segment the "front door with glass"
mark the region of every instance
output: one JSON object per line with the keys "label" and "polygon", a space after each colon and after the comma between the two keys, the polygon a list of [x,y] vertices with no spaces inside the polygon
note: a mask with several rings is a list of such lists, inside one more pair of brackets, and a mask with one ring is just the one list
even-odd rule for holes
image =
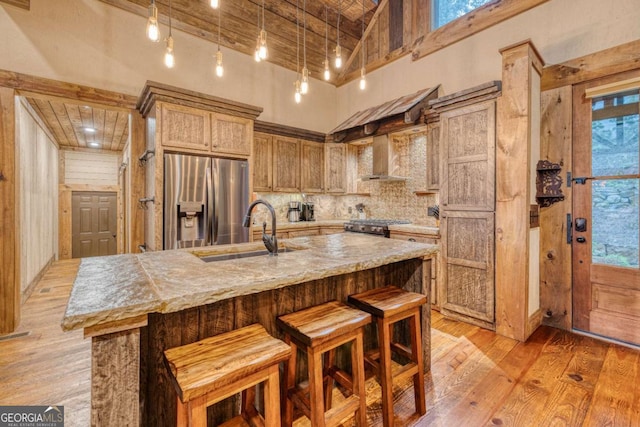
{"label": "front door with glass", "polygon": [[[640,330],[639,207],[640,156],[639,145],[639,91],[630,83],[593,97],[585,96],[585,89],[609,82],[596,82],[574,87],[573,213],[573,327],[577,329],[640,346]],[[629,82],[629,74],[623,79]]]}

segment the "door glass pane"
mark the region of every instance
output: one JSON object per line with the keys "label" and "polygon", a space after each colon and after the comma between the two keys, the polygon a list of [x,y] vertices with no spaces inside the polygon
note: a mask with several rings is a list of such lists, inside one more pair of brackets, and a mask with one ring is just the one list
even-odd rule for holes
{"label": "door glass pane", "polygon": [[618,179],[614,180],[592,180],[592,263],[629,267],[639,267],[638,247],[639,237],[638,223],[639,213],[638,201],[639,195],[639,179]]}
{"label": "door glass pane", "polygon": [[639,137],[638,93],[636,91],[602,97],[594,99],[592,103],[592,176],[611,176],[637,174],[639,173],[638,143]]}

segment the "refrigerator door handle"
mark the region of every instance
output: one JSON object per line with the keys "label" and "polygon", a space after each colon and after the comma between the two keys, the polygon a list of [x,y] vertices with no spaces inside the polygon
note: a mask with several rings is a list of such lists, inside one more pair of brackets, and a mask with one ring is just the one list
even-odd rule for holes
{"label": "refrigerator door handle", "polygon": [[212,245],[213,241],[212,236],[213,236],[212,225],[213,224],[212,219],[213,209],[212,202],[213,204],[212,193],[212,182],[211,165],[206,170],[206,216],[206,245]]}
{"label": "refrigerator door handle", "polygon": [[212,159],[211,184],[211,193],[213,206],[212,213],[212,228],[213,244],[217,245],[219,236],[219,211],[220,207],[219,202],[220,184],[220,180],[219,171],[220,173],[219,159],[214,158]]}

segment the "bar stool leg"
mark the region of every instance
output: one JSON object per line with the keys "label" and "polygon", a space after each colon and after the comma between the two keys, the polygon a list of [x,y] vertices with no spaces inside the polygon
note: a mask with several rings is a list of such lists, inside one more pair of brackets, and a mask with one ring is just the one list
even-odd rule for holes
{"label": "bar stool leg", "polygon": [[207,408],[206,395],[201,396],[192,400],[188,403],[189,407],[189,416],[188,427],[207,426]]}
{"label": "bar stool leg", "polygon": [[311,425],[314,427],[325,427],[325,420],[324,397],[322,389],[323,385],[322,352],[312,348],[308,348],[309,380],[309,385],[311,408]]}
{"label": "bar stool leg", "polygon": [[382,394],[382,401],[383,423],[383,427],[393,427],[394,416],[393,407],[393,389],[391,365],[391,338],[390,334],[392,329],[384,318],[376,318],[376,325],[377,323],[380,356],[379,365]]}
{"label": "bar stool leg", "polygon": [[419,325],[421,325],[420,312],[417,308],[413,315],[409,320],[412,345],[412,358],[417,366],[417,372],[413,377],[416,412],[423,416],[426,412],[426,404],[424,384],[424,376],[422,347],[422,343]]}
{"label": "bar stool leg", "polygon": [[356,422],[359,427],[367,427],[366,410],[365,377],[364,356],[363,331],[360,328],[357,332],[355,341],[352,345],[351,353],[352,359],[352,377],[354,392],[358,394],[359,398],[359,409],[355,416]]}
{"label": "bar stool leg", "polygon": [[280,391],[279,380],[279,369],[277,365],[275,365],[269,368],[269,374],[264,386],[264,413],[265,426],[280,427],[281,423],[280,416],[280,406],[279,395]]}
{"label": "bar stool leg", "polygon": [[285,334],[285,341],[291,348],[291,356],[285,364],[284,377],[284,385],[281,398],[284,403],[283,414],[283,423],[285,427],[291,427],[293,423],[293,403],[289,396],[289,390],[293,389],[295,386],[297,355],[297,345],[293,342],[288,334]]}
{"label": "bar stool leg", "polygon": [[189,403],[183,404],[179,396],[177,398],[177,427],[185,427],[188,425],[189,417]]}
{"label": "bar stool leg", "polygon": [[335,349],[331,349],[324,354],[324,397],[325,411],[331,410],[332,402],[332,392],[334,384],[334,378],[329,374],[330,369],[335,365]]}

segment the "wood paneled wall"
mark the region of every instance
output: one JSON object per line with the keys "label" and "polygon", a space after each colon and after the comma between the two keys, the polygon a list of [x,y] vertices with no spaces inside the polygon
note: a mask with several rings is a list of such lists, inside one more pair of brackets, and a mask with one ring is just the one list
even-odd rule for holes
{"label": "wood paneled wall", "polygon": [[118,185],[119,161],[119,155],[116,153],[111,154],[89,151],[80,151],[62,150],[62,160],[64,163],[64,174],[62,183],[67,184],[108,185]]}
{"label": "wood paneled wall", "polygon": [[57,194],[58,172],[58,149],[53,139],[30,110],[26,102],[17,102],[18,123],[17,128],[17,161],[19,180],[18,194],[21,224],[19,232],[20,243],[20,287],[23,301],[27,298],[32,288],[51,261],[57,256],[58,242],[58,199]]}
{"label": "wood paneled wall", "polygon": [[15,167],[16,146],[15,141],[15,90],[8,88],[0,87],[0,237],[2,241],[0,251],[0,335],[10,333],[17,327],[20,316],[20,282],[19,259],[20,242],[15,233],[19,228],[19,205],[16,198],[17,177]]}

